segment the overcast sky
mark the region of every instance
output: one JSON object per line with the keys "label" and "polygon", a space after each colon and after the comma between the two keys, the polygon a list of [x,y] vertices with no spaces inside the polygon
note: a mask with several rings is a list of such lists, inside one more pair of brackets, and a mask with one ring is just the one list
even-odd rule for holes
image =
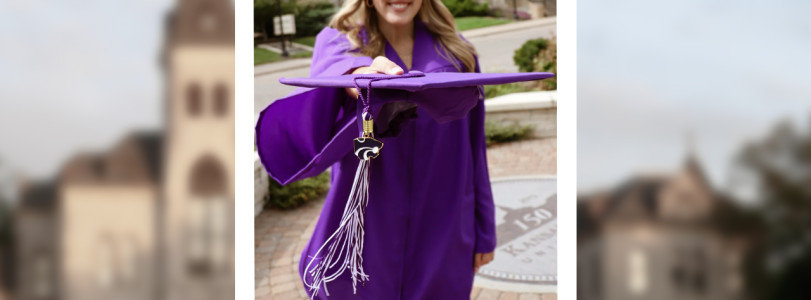
{"label": "overcast sky", "polygon": [[[671,171],[681,166],[685,153],[687,132],[693,132],[696,151],[716,185],[723,185],[731,155],[747,140],[761,136],[781,118],[793,118],[799,127],[808,128],[805,122],[811,114],[811,85],[804,82],[811,77],[811,18],[806,17],[811,8],[809,1],[721,1],[705,0],[667,1],[626,0],[610,1],[582,0],[578,1],[578,102],[578,178],[581,191],[612,185],[642,170]],[[172,0],[140,1],[18,1],[0,4],[0,67],[0,160],[35,177],[51,176],[68,157],[80,149],[103,150],[132,129],[162,127],[162,85],[158,60],[163,32],[163,22]]]}
{"label": "overcast sky", "polygon": [[50,177],[66,159],[81,149],[104,150],[130,130],[144,128],[153,129],[162,127],[162,84],[158,59],[162,42],[165,16],[174,1],[164,0],[126,1],[91,1],[5,1],[0,5],[0,67],[0,159],[6,165],[36,177]]}
{"label": "overcast sky", "polygon": [[715,186],[721,188],[726,184],[731,157],[745,141],[762,136],[780,119],[793,119],[796,126],[805,129],[811,112],[811,57],[811,17],[811,1],[726,1],[704,0],[668,1],[627,0],[612,1],[579,0],[578,6],[578,184],[581,192],[612,186],[636,173],[672,171],[682,166],[687,148],[686,136],[692,131],[694,148]]}

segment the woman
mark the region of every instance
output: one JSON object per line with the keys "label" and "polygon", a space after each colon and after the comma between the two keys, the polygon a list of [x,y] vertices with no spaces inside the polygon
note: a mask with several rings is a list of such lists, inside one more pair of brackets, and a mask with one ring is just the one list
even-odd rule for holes
{"label": "woman", "polygon": [[[268,173],[282,184],[319,174],[331,166],[331,187],[312,237],[300,256],[299,271],[311,297],[321,299],[469,299],[474,275],[480,266],[491,261],[496,244],[494,219],[495,215],[485,153],[483,92],[479,87],[435,89],[414,93],[373,90],[371,102],[375,118],[375,135],[385,143],[385,148],[371,164],[368,205],[366,209],[363,263],[369,282],[355,288],[348,272],[323,285],[312,286],[313,278],[305,269],[319,259],[315,254],[338,226],[352,185],[359,159],[352,154],[351,140],[359,134],[356,121],[357,90],[328,88],[300,89],[286,98],[278,100],[261,113],[256,129],[258,151]],[[438,0],[347,0],[331,22],[317,37],[311,68],[311,77],[350,74],[382,73],[395,75],[414,70],[425,72],[478,72],[475,50],[455,32],[454,21],[448,9]],[[470,101],[477,103],[473,109],[438,116],[413,105],[425,101]]]}

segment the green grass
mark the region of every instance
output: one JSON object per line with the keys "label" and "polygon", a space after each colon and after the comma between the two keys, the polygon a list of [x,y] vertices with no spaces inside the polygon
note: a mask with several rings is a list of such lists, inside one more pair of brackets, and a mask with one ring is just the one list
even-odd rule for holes
{"label": "green grass", "polygon": [[457,28],[458,31],[462,31],[479,28],[510,23],[513,21],[506,19],[501,19],[489,17],[482,17],[474,16],[472,17],[459,17],[455,19]]}
{"label": "green grass", "polygon": [[315,40],[315,36],[310,36],[306,37],[301,37],[293,39],[293,42],[300,44],[306,45],[312,47],[314,47]]}
{"label": "green grass", "polygon": [[[282,61],[284,58],[278,53],[261,48],[256,47],[254,50],[254,65],[257,65]],[[311,51],[301,52],[290,55],[290,58],[308,58],[313,56]]]}
{"label": "green grass", "polygon": [[261,48],[255,47],[254,52],[254,65],[258,65],[261,64],[274,62],[279,61],[282,59],[280,54]]}
{"label": "green grass", "polygon": [[289,57],[293,58],[307,58],[312,57],[312,52],[310,51],[304,51],[306,52],[302,52],[294,54]]}

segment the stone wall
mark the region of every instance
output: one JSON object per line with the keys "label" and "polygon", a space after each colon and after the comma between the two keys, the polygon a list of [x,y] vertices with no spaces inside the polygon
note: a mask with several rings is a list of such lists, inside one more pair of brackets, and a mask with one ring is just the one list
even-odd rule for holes
{"label": "stone wall", "polygon": [[255,151],[254,176],[255,180],[254,184],[255,194],[255,216],[258,216],[261,212],[265,204],[264,200],[267,195],[269,187],[269,177],[264,168],[258,156]]}
{"label": "stone wall", "polygon": [[534,128],[532,138],[547,138],[556,137],[556,91],[535,91],[537,92],[516,93],[502,96],[486,100],[486,120],[499,123],[505,125],[517,124],[522,125],[532,125]]}

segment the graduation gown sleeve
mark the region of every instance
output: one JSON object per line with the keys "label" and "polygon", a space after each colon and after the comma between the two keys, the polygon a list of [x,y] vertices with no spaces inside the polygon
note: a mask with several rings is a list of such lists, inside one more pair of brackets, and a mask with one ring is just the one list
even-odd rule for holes
{"label": "graduation gown sleeve", "polygon": [[[284,98],[275,101],[261,112],[255,128],[255,135],[257,150],[261,161],[269,175],[281,185],[319,174],[352,150],[351,140],[357,136],[357,127],[355,123],[355,101],[348,101],[344,88],[300,88]],[[371,65],[372,58],[355,54],[350,51],[351,45],[344,35],[334,29],[327,27],[317,34],[311,69],[311,77],[343,75],[354,68]]]}
{"label": "graduation gown sleeve", "polygon": [[[496,237],[495,208],[487,165],[485,130],[484,132],[485,118],[484,91],[482,86],[479,86],[481,96],[477,104],[470,113],[470,120],[471,142],[474,165],[475,209],[475,221],[476,239],[474,247],[475,253],[489,253],[495,250],[497,243]],[[477,59],[476,72],[480,72]]]}

